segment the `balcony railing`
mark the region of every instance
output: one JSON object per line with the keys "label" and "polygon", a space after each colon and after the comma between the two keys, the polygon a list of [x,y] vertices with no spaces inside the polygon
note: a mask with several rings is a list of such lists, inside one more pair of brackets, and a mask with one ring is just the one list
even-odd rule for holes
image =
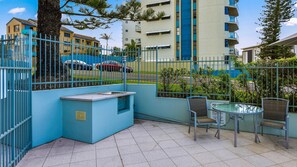
{"label": "balcony railing", "polygon": [[229,22],[239,24],[237,17],[233,16],[229,16]]}
{"label": "balcony railing", "polygon": [[238,8],[238,3],[237,2],[239,1],[235,0],[229,0],[229,5],[234,7]]}
{"label": "balcony railing", "polygon": [[229,38],[231,39],[235,39],[239,40],[239,37],[237,33],[235,32],[229,32]]}
{"label": "balcony railing", "polygon": [[239,51],[235,48],[229,48],[229,54],[232,55],[239,55]]}

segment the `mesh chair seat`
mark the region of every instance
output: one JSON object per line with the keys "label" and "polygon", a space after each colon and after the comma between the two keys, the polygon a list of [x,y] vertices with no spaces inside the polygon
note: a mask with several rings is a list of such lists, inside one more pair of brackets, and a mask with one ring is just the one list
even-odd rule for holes
{"label": "mesh chair seat", "polygon": [[263,126],[268,127],[276,129],[284,130],[285,132],[285,147],[288,148],[288,131],[289,125],[288,127],[289,118],[288,114],[289,102],[288,100],[279,98],[272,98],[266,97],[268,98],[262,98],[263,118],[263,119],[260,123],[261,128],[262,126],[262,136],[263,134]]}
{"label": "mesh chair seat", "polygon": [[285,123],[281,122],[278,122],[266,121],[265,120],[260,123],[262,127],[263,126],[270,127],[278,129],[285,129]]}
{"label": "mesh chair seat", "polygon": [[206,117],[197,117],[197,121],[200,123],[215,123],[218,122],[214,119]]}

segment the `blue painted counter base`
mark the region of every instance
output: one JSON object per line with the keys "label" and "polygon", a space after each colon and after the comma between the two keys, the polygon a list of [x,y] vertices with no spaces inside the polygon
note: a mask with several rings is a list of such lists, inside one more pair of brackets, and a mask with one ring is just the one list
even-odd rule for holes
{"label": "blue painted counter base", "polygon": [[[63,100],[63,137],[84,142],[89,143],[94,143],[99,141],[105,138],[129,127],[134,124],[134,114],[133,107],[134,95],[129,95],[130,107],[126,110],[119,113],[118,110],[118,98],[115,98],[90,102],[79,101]],[[86,112],[86,120],[82,121],[76,120],[76,111],[81,111]]]}

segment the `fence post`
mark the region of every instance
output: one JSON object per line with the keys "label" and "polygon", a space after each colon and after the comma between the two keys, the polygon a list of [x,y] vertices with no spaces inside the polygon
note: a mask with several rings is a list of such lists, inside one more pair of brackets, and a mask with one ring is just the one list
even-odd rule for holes
{"label": "fence post", "polygon": [[278,99],[279,95],[279,74],[278,69],[279,71],[279,65],[277,61],[276,64],[276,96]]}
{"label": "fence post", "polygon": [[156,46],[156,96],[158,96],[158,46]]}
{"label": "fence post", "polygon": [[28,46],[29,60],[29,68],[33,69],[32,68],[32,63],[33,49],[32,51],[33,43],[33,36],[32,38],[33,33],[32,30],[29,30]]}
{"label": "fence post", "polygon": [[5,49],[4,45],[4,41],[5,39],[3,34],[1,37],[1,65],[3,68],[4,64],[4,53],[5,55],[4,49]]}
{"label": "fence post", "polygon": [[233,101],[232,100],[232,91],[231,88],[232,90],[231,76],[231,66],[232,60],[229,56],[228,64],[229,68],[229,102]]}
{"label": "fence post", "polygon": [[138,65],[138,84],[140,84],[140,62],[141,52],[141,48],[138,48],[138,59],[137,57]]}
{"label": "fence post", "polygon": [[74,49],[75,42],[74,44],[74,39],[72,39],[71,42],[71,86],[73,89],[74,85],[74,76],[73,71],[74,73],[73,69],[75,67],[73,65],[74,51],[75,47]]}
{"label": "fence post", "polygon": [[100,46],[101,50],[100,55],[100,73],[99,71],[100,75],[100,85],[104,84],[103,83],[102,78],[102,71],[103,67],[101,66],[103,66],[102,61],[102,54],[104,49],[103,48],[101,44],[101,48]]}
{"label": "fence post", "polygon": [[124,85],[124,91],[127,91],[127,75],[126,70],[127,72],[126,67],[126,56],[122,56],[122,59],[124,67],[123,71],[124,77],[123,75]]}
{"label": "fence post", "polygon": [[193,92],[192,88],[193,90],[192,77],[192,73],[193,69],[192,71],[192,65],[193,61],[191,59],[190,61],[190,96],[192,96],[192,90]]}

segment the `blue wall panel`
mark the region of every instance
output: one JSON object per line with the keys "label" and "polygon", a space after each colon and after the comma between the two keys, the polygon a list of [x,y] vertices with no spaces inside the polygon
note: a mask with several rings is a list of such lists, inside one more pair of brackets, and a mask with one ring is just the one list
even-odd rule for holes
{"label": "blue wall panel", "polygon": [[61,96],[67,96],[71,95],[88,93],[97,92],[112,91],[110,90],[117,91],[123,91],[123,84],[117,85],[96,86],[90,87],[73,88],[63,89],[49,90],[41,91],[33,91],[32,94],[32,146],[35,147],[42,144],[49,142],[58,138],[62,136],[62,102],[60,99]]}
{"label": "blue wall panel", "polygon": [[191,0],[182,0],[181,3],[181,56],[182,60],[191,60],[192,43],[191,26],[192,19],[191,18],[192,11],[191,6]]}

